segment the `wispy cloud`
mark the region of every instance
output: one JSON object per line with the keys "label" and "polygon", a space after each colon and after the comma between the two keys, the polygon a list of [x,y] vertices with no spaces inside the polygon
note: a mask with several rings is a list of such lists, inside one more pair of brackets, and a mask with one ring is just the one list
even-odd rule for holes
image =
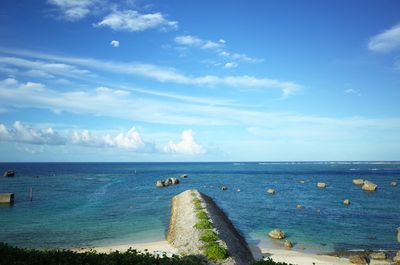
{"label": "wispy cloud", "polygon": [[361,91],[359,89],[355,89],[349,88],[351,89],[347,89],[343,91],[347,94],[354,94],[360,96],[361,96]]}
{"label": "wispy cloud", "polygon": [[54,6],[57,7],[58,11],[61,12],[62,16],[65,20],[72,21],[77,21],[82,19],[88,15],[95,5],[102,1],[99,0],[48,0],[49,4]]}
{"label": "wispy cloud", "polygon": [[72,71],[81,74],[89,74],[89,71],[77,68],[77,65],[99,70],[129,75],[131,74],[148,78],[161,82],[168,82],[182,85],[203,86],[221,86],[247,88],[271,88],[280,89],[285,97],[293,94],[302,87],[295,82],[285,81],[263,77],[261,78],[247,75],[231,76],[218,76],[214,75],[194,76],[184,74],[173,68],[164,67],[152,64],[132,63],[125,63],[97,60],[95,59],[58,56],[27,51],[4,49],[0,50],[6,53],[15,54],[22,56],[32,57],[36,59],[58,61],[58,63],[49,63],[32,61],[25,59],[10,57],[0,57],[0,65],[2,62],[11,65],[23,67],[31,67],[35,69],[46,69],[50,74],[55,73],[62,74],[62,71],[55,71],[61,68],[68,69],[64,74]]}
{"label": "wispy cloud", "polygon": [[183,36],[179,36],[174,39],[177,44],[186,46],[190,46],[199,48],[204,49],[220,49],[224,47],[225,42],[224,40],[220,40],[217,42],[209,40],[205,40],[201,39],[196,36],[188,35],[181,35]]}
{"label": "wispy cloud", "polygon": [[99,22],[93,25],[99,27],[109,27],[116,31],[120,31],[137,32],[152,29],[158,28],[162,30],[172,30],[178,28],[178,22],[169,20],[165,18],[163,14],[158,12],[156,13],[142,14],[135,10],[113,10],[110,14],[105,17]]}
{"label": "wispy cloud", "polygon": [[226,67],[226,64],[233,65],[238,66],[238,62],[255,63],[259,63],[264,61],[263,59],[255,58],[249,56],[245,54],[236,53],[232,53],[227,50],[226,46],[226,42],[224,39],[220,39],[217,41],[202,39],[196,36],[190,35],[183,35],[175,37],[174,41],[179,45],[185,47],[190,47],[199,48],[205,50],[207,49],[215,52],[224,59],[230,60],[232,62],[225,62],[225,68],[233,68],[231,67]]}
{"label": "wispy cloud", "polygon": [[384,31],[372,37],[371,38],[368,44],[368,48],[373,51],[381,53],[388,53],[400,49],[400,24],[396,24],[391,28]]}

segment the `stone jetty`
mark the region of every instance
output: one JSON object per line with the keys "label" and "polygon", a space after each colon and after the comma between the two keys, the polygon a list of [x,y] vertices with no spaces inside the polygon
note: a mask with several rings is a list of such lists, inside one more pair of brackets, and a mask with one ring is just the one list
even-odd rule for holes
{"label": "stone jetty", "polygon": [[[234,226],[225,214],[211,198],[195,190],[187,190],[172,198],[172,202],[170,223],[167,236],[167,241],[171,243],[183,255],[198,255],[212,261],[212,264],[231,265],[242,265],[254,263],[254,259],[250,250],[243,236],[236,230]],[[225,251],[227,255],[224,258],[215,260],[210,257],[207,252],[206,243],[204,239],[205,234],[214,236],[213,244]]]}

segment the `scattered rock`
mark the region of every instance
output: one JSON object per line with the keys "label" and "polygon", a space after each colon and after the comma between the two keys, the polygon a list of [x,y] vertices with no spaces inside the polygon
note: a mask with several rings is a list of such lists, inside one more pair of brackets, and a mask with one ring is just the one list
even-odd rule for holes
{"label": "scattered rock", "polygon": [[317,187],[322,189],[325,188],[326,188],[326,183],[322,182],[318,182],[317,185]]}
{"label": "scattered rock", "polygon": [[157,180],[156,185],[156,187],[164,187],[175,184],[179,184],[180,183],[179,179],[175,178],[169,178],[165,180],[166,181]]}
{"label": "scattered rock", "polygon": [[386,260],[387,256],[385,252],[372,252],[374,253],[370,253],[370,255],[369,255],[371,259],[378,260]]}
{"label": "scattered rock", "polygon": [[271,231],[268,234],[268,236],[274,239],[284,239],[285,237],[285,235],[283,231],[279,229],[275,229]]}
{"label": "scattered rock", "polygon": [[240,192],[241,190],[240,189],[236,189],[236,192]]}
{"label": "scattered rock", "polygon": [[188,175],[184,174],[179,177],[183,178],[188,178]]}
{"label": "scattered rock", "polygon": [[363,185],[364,184],[364,180],[362,179],[353,179],[353,184],[358,185]]}
{"label": "scattered rock", "polygon": [[288,240],[285,240],[284,244],[285,248],[292,248],[293,246],[292,242]]}
{"label": "scattered rock", "polygon": [[156,187],[160,188],[158,187],[164,187],[164,182],[160,180],[157,180],[156,185]]}
{"label": "scattered rock", "polygon": [[3,176],[6,177],[14,177],[15,175],[15,171],[13,170],[8,170],[4,172]]}
{"label": "scattered rock", "polygon": [[304,206],[300,204],[299,203],[296,207],[299,209],[305,208],[304,207]]}
{"label": "scattered rock", "polygon": [[397,182],[395,181],[393,181],[389,184],[393,187],[396,187],[397,186]]}
{"label": "scattered rock", "polygon": [[398,252],[397,250],[396,256],[393,257],[393,261],[398,264],[400,264],[400,249]]}
{"label": "scattered rock", "polygon": [[350,204],[350,200],[349,199],[345,199],[343,202],[344,205],[349,205]]}
{"label": "scattered rock", "polygon": [[354,264],[358,264],[367,265],[368,263],[367,259],[363,256],[357,255],[353,255],[349,257],[349,261]]}
{"label": "scattered rock", "polygon": [[377,185],[370,181],[366,180],[365,179],[363,186],[362,185],[362,190],[369,192],[373,192],[376,191],[377,187]]}
{"label": "scattered rock", "polygon": [[267,188],[267,193],[271,194],[275,194],[276,193],[275,189],[269,188],[268,190]]}
{"label": "scattered rock", "polygon": [[400,244],[400,227],[398,227],[397,230],[397,240]]}
{"label": "scattered rock", "polygon": [[304,180],[300,180],[300,183],[303,184],[306,182]]}
{"label": "scattered rock", "polygon": [[226,186],[222,186],[221,190],[222,188],[222,191],[226,191],[228,188]]}

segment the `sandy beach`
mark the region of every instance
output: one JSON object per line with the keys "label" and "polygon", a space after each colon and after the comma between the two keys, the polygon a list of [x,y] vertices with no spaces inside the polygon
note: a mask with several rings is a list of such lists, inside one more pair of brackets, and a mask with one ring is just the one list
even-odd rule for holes
{"label": "sandy beach", "polygon": [[168,254],[177,254],[178,250],[171,245],[165,240],[163,241],[159,241],[143,243],[122,244],[120,245],[101,246],[95,247],[85,248],[73,249],[82,252],[90,250],[94,250],[101,253],[109,253],[115,251],[124,252],[131,248],[135,249],[142,252],[157,253],[164,252]]}

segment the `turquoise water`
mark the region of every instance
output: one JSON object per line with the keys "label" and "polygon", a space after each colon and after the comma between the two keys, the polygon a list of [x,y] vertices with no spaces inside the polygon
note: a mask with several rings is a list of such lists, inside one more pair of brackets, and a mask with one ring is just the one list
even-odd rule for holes
{"label": "turquoise water", "polygon": [[[250,243],[277,247],[281,244],[267,238],[266,234],[271,228],[279,227],[285,231],[289,239],[296,243],[295,248],[319,252],[335,250],[368,249],[397,249],[396,229],[400,224],[400,187],[390,187],[390,181],[400,182],[400,164],[372,163],[324,163],[14,163],[0,163],[0,172],[14,168],[18,174],[13,178],[0,178],[0,192],[13,192],[15,196],[14,206],[0,206],[0,241],[24,247],[50,247],[65,248],[163,240],[169,223],[170,201],[173,196],[187,189],[196,188],[212,197],[225,212]],[[366,193],[351,182],[353,178],[369,179],[379,185],[376,193]],[[159,189],[155,187],[155,180],[181,176],[188,173],[189,178],[181,180],[181,184]],[[327,188],[323,190],[315,188],[318,181],[327,182]],[[265,190],[270,187],[278,190],[274,196],[267,195]],[[351,200],[351,206],[343,206],[342,201],[347,198]],[[33,190],[33,201],[28,200],[30,186]],[[221,185],[228,186],[228,191],[221,191]],[[297,204],[305,205],[305,209],[296,209]],[[238,187],[242,192],[235,192]],[[306,181],[301,185],[300,180]]]}

